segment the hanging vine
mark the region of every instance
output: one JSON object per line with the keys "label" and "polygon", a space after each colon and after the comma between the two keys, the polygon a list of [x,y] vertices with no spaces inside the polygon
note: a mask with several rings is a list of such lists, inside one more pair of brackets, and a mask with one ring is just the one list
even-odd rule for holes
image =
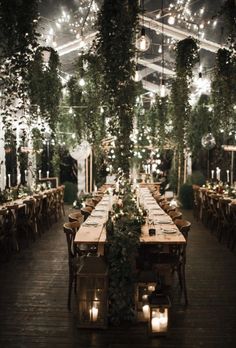
{"label": "hanging vine", "polygon": [[[29,72],[29,96],[32,107],[31,108],[31,113],[38,117],[38,115],[49,125],[52,130],[55,130],[55,127],[57,120],[59,112],[59,106],[60,102],[62,85],[58,74],[60,65],[59,59],[58,55],[53,48],[49,47],[41,47],[37,49],[33,62],[30,67]],[[43,61],[43,55],[45,52],[49,54],[49,60],[47,63]]]}
{"label": "hanging vine", "polygon": [[104,87],[106,94],[106,102],[109,108],[111,114],[110,123],[110,132],[115,139],[115,161],[113,162],[115,169],[122,168],[126,174],[129,172],[131,155],[133,146],[130,136],[132,131],[135,99],[136,95],[135,87],[135,83],[132,78],[135,73],[135,62],[134,64],[135,48],[134,44],[136,28],[138,17],[138,0],[119,0],[115,2],[111,0],[105,0],[100,12],[98,22],[98,51],[103,63],[102,71],[104,76]]}
{"label": "hanging vine", "polygon": [[198,46],[196,40],[190,37],[178,42],[176,48],[176,62],[175,66],[176,70],[176,77],[172,84],[171,93],[172,111],[173,133],[173,138],[176,145],[176,152],[178,155],[178,176],[179,186],[183,183],[184,177],[184,149],[186,146],[186,128],[189,122],[190,118],[191,111],[191,107],[189,103],[190,85],[192,78],[192,70],[195,64],[199,61]]}
{"label": "hanging vine", "polygon": [[39,35],[36,30],[38,18],[38,0],[10,0],[8,1],[0,1],[0,87],[3,92],[3,103],[0,114],[2,118],[4,125],[7,134],[14,133],[14,123],[24,123],[28,109],[27,97],[28,89],[28,71],[36,49],[38,46],[37,40]]}

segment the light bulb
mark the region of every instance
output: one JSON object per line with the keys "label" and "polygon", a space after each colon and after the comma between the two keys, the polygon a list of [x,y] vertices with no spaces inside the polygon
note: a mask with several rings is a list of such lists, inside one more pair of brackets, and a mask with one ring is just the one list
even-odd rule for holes
{"label": "light bulb", "polygon": [[85,81],[82,77],[79,81],[79,84],[82,88],[85,84]]}
{"label": "light bulb", "polygon": [[160,87],[160,97],[162,98],[166,97],[167,93],[166,88],[163,80]]}
{"label": "light bulb", "polygon": [[145,34],[145,28],[142,28],[141,33],[141,35],[136,42],[136,46],[138,50],[143,52],[149,49],[150,45],[150,41],[149,37]]}
{"label": "light bulb", "polygon": [[174,25],[175,23],[175,17],[174,16],[170,16],[168,19],[168,24],[170,25]]}

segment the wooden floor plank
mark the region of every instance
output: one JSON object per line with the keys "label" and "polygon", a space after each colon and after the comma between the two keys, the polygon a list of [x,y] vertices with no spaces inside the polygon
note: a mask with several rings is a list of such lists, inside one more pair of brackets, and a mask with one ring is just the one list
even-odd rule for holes
{"label": "wooden floor plank", "polygon": [[186,269],[189,299],[189,305],[186,309],[176,296],[171,311],[169,336],[162,338],[150,338],[147,334],[147,328],[145,324],[139,324],[129,327],[110,328],[106,330],[87,330],[77,329],[74,313],[67,311],[67,251],[62,226],[63,220],[57,223],[26,249],[22,250],[13,256],[9,262],[0,264],[0,348],[89,348],[161,348],[232,348],[236,346],[236,255],[228,250],[225,245],[219,244],[215,236],[199,223],[193,220],[191,212],[185,212],[185,216],[192,222],[192,228],[189,235],[187,254],[187,265]]}

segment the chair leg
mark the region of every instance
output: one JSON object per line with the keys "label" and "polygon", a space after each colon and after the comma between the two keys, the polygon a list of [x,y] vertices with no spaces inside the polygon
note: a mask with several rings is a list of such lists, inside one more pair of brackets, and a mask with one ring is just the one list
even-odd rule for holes
{"label": "chair leg", "polygon": [[182,277],[183,293],[184,293],[185,305],[188,305],[188,300],[187,289],[186,285],[185,270],[185,264],[183,264],[181,268],[182,268]]}
{"label": "chair leg", "polygon": [[71,297],[73,282],[73,276],[70,271],[69,277],[69,281],[68,294],[68,300],[67,304],[69,312],[71,309]]}

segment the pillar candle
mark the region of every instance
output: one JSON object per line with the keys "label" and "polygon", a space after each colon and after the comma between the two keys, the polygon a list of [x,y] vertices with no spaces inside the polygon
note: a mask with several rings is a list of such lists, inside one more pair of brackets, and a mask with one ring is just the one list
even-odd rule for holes
{"label": "pillar candle", "polygon": [[89,310],[90,314],[91,321],[93,321],[93,322],[97,321],[98,315],[98,308],[94,307],[93,307]]}
{"label": "pillar candle", "polygon": [[8,185],[10,188],[11,184],[11,174],[8,174]]}
{"label": "pillar candle", "polygon": [[211,170],[211,178],[214,179],[214,170]]}
{"label": "pillar candle", "polygon": [[41,175],[41,170],[38,171],[39,175],[39,176],[40,181],[42,176]]}
{"label": "pillar candle", "polygon": [[230,182],[229,170],[226,170],[227,176],[227,182]]}
{"label": "pillar candle", "polygon": [[49,178],[49,171],[47,171],[47,178]]}

